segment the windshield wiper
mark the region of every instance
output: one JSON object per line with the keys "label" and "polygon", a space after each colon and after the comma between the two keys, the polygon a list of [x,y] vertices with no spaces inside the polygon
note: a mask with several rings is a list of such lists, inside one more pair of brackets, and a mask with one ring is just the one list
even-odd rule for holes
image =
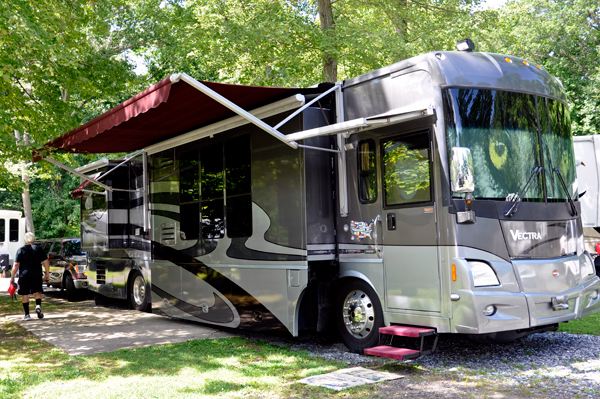
{"label": "windshield wiper", "polygon": [[572,212],[572,216],[577,216],[577,210],[573,200],[569,192],[565,182],[559,169],[557,168],[553,168],[553,170],[557,175],[563,189],[566,194],[570,204]]}
{"label": "windshield wiper", "polygon": [[541,171],[543,170],[543,166],[536,166],[523,189],[518,192],[512,196],[511,200],[513,204],[504,214],[505,217],[510,217],[516,212],[518,208],[518,204],[520,203],[521,199],[520,192],[523,195],[525,195],[531,184],[534,178],[538,176]]}

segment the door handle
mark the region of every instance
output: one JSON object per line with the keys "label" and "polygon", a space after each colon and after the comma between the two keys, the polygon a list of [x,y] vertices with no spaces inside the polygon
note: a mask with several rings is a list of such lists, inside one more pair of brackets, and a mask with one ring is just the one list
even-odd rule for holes
{"label": "door handle", "polygon": [[381,259],[382,255],[379,250],[377,242],[378,238],[378,230],[377,225],[381,220],[381,216],[377,215],[373,222],[373,234],[375,250],[378,257]]}
{"label": "door handle", "polygon": [[387,229],[390,230],[396,230],[396,222],[395,213],[389,213],[386,215],[387,221]]}

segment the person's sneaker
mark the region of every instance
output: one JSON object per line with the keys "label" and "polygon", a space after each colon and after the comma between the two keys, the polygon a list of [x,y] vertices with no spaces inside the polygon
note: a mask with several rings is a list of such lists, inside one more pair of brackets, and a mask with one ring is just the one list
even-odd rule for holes
{"label": "person's sneaker", "polygon": [[38,316],[39,319],[41,319],[45,316],[44,315],[43,313],[40,305],[37,305],[36,308],[36,312]]}
{"label": "person's sneaker", "polygon": [[30,315],[28,314],[24,316],[22,320],[25,321],[30,321],[31,319]]}

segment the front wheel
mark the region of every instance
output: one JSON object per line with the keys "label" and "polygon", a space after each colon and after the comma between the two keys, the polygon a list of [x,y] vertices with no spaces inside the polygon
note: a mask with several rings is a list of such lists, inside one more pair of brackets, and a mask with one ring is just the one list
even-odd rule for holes
{"label": "front wheel", "polygon": [[349,348],[351,352],[362,354],[366,348],[369,348],[377,345],[379,340],[379,328],[383,326],[383,314],[380,302],[375,292],[369,284],[361,280],[352,280],[343,284],[338,294],[335,306],[336,325],[341,338],[345,345]]}
{"label": "front wheel", "polygon": [[149,307],[148,293],[146,289],[146,283],[144,278],[139,271],[135,271],[131,276],[129,282],[129,297],[131,308],[135,310],[142,311],[147,311]]}
{"label": "front wheel", "polygon": [[67,300],[68,301],[70,302],[75,301],[78,299],[78,293],[76,288],[75,287],[73,279],[70,273],[68,272],[64,272],[66,273],[65,278],[65,285]]}

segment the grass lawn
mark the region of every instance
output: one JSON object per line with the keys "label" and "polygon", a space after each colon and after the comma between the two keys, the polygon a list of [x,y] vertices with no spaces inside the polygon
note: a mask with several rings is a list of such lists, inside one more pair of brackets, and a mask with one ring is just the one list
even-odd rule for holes
{"label": "grass lawn", "polygon": [[[219,398],[258,397],[262,398],[291,397],[305,398],[378,397],[377,386],[372,385],[349,389],[339,392],[318,388],[309,387],[296,381],[307,376],[321,374],[348,367],[342,363],[311,357],[305,351],[292,351],[288,348],[237,338],[206,340],[192,340],[185,343],[117,351],[98,355],[72,357],[50,344],[40,340],[16,324],[8,321],[4,316],[23,313],[19,302],[10,300],[8,296],[0,296],[0,398],[132,398],[199,398],[204,397]],[[56,305],[45,303],[44,311],[49,313],[74,304]]]}
{"label": "grass lawn", "polygon": [[559,326],[559,332],[566,332],[576,334],[581,334],[600,335],[600,313],[599,313],[578,320],[570,321],[567,323],[561,323]]}

